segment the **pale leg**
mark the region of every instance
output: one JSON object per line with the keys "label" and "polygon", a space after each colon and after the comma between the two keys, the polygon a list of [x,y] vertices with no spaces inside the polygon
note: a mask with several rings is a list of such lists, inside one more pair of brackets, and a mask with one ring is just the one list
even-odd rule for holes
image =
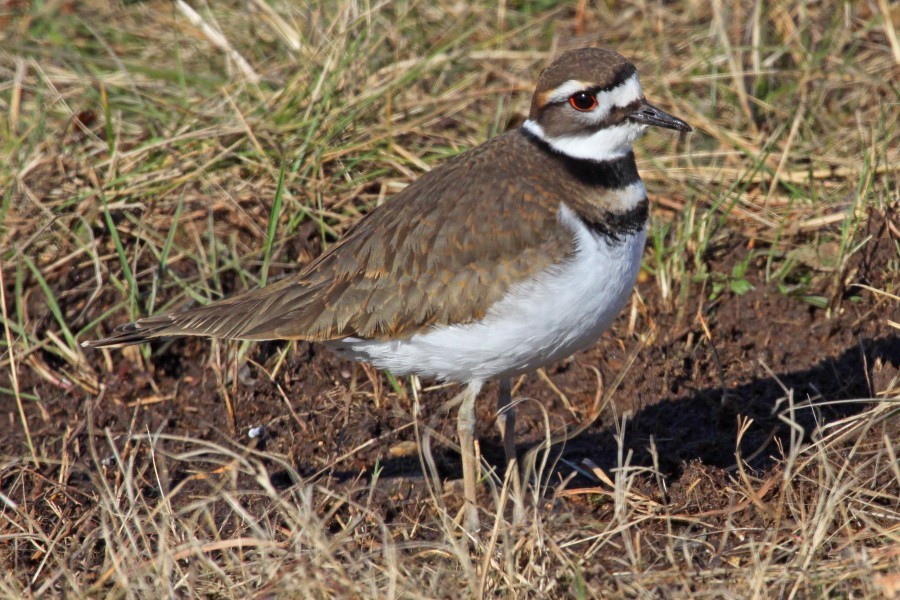
{"label": "pale leg", "polygon": [[511,392],[512,382],[510,378],[504,378],[499,383],[497,406],[497,425],[500,433],[504,448],[507,467],[514,462],[516,458],[515,439],[514,439],[516,415],[515,414],[515,407],[511,405]]}
{"label": "pale leg", "polygon": [[474,381],[469,383],[463,393],[458,413],[458,432],[461,451],[464,486],[465,520],[464,528],[471,533],[475,532],[479,527],[479,520],[476,494],[477,470],[474,441],[475,431],[475,403],[477,395],[482,385],[482,381]]}
{"label": "pale leg", "polygon": [[504,378],[499,383],[497,406],[497,422],[504,448],[506,460],[506,469],[511,479],[513,502],[513,523],[518,524],[524,518],[524,510],[519,469],[517,458],[515,442],[515,432],[516,416],[511,394],[512,382],[510,378]]}

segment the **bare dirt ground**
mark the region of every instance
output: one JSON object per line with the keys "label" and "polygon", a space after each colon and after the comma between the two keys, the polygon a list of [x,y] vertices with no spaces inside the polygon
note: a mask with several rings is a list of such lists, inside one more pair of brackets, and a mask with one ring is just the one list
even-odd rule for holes
{"label": "bare dirt ground", "polygon": [[[547,370],[552,386],[537,375],[522,377],[515,390],[520,415],[517,435],[522,456],[546,437],[545,417],[554,433],[577,425],[596,410],[599,394],[618,381],[596,423],[552,451],[541,500],[542,517],[561,538],[614,519],[614,505],[595,468],[611,474],[627,452],[630,467],[652,467],[634,482],[634,491],[650,501],[685,511],[686,526],[700,517],[708,530],[734,526],[761,534],[774,524],[774,511],[766,507],[776,487],[762,488],[757,499],[736,506],[729,482],[739,464],[761,482],[776,479],[791,444],[805,445],[830,425],[871,407],[860,398],[871,398],[896,383],[900,361],[900,336],[883,328],[884,318],[900,318],[896,305],[874,295],[860,295],[850,287],[832,299],[832,314],[765,286],[760,273],[765,258],[751,259],[745,277],[753,288],[740,295],[728,291],[711,300],[707,284],[692,285],[682,311],[664,305],[654,285],[640,284],[633,311],[624,313],[602,343]],[[120,366],[96,397],[30,377],[19,383],[43,399],[27,406],[32,438],[41,455],[65,457],[36,469],[8,466],[1,484],[5,494],[30,506],[35,522],[70,524],[56,539],[80,547],[84,569],[91,570],[91,533],[100,525],[96,511],[98,479],[113,487],[122,481],[115,462],[127,462],[143,494],[158,495],[159,449],[119,442],[137,433],[166,436],[164,453],[174,457],[197,450],[197,439],[263,457],[270,486],[283,490],[302,482],[326,487],[381,514],[388,529],[410,532],[410,540],[435,538],[439,530],[422,515],[432,510],[417,449],[411,388],[394,391],[385,376],[339,360],[331,353],[301,342],[280,359],[281,344],[258,344],[236,374],[212,368],[211,342],[192,339],[155,344],[149,371],[139,371],[113,351],[108,358]],[[166,489],[181,488],[171,509],[216,491],[231,474],[227,464],[181,459],[163,466]],[[871,215],[867,228],[872,240],[852,260],[853,281],[880,288],[896,242],[883,215]],[[493,385],[478,410],[480,448],[489,463],[502,471],[502,449],[494,426]],[[751,255],[746,238],[731,238],[702,257],[712,273],[727,273]],[[8,565],[22,572],[35,572],[44,557],[27,544],[16,544],[1,553]],[[456,451],[439,443],[434,451],[442,480],[461,477]],[[452,390],[421,392],[420,428]],[[616,569],[616,557],[599,555],[583,573],[587,583]],[[697,542],[696,563],[705,568],[721,563],[723,548]],[[13,427],[0,443],[0,452],[9,456],[25,444],[22,429]],[[649,547],[673,531],[661,520],[640,529]],[[893,418],[867,434],[874,440],[900,437],[900,420]],[[435,428],[449,439],[454,439],[455,419],[444,417]],[[16,409],[12,396],[2,396],[0,410],[12,419]],[[334,531],[340,530],[340,511],[322,516]],[[220,500],[223,532],[230,529],[228,504]],[[265,511],[268,504],[259,498],[245,509]],[[253,474],[243,473],[235,485],[252,485]],[[811,482],[802,501],[815,499],[816,487]],[[252,440],[247,431],[261,425],[265,433]],[[458,494],[447,493],[448,505],[459,507]],[[481,500],[490,506],[492,496],[486,491]]]}
{"label": "bare dirt ground", "polygon": [[[893,3],[727,2],[468,2],[106,1],[0,2],[0,272],[3,313],[0,358],[0,597],[360,597],[897,598],[900,592],[900,238],[897,183],[900,11]],[[635,149],[653,207],[644,267],[631,303],[597,346],[516,382],[518,452],[526,479],[523,520],[516,522],[496,422],[493,382],[478,405],[483,532],[467,539],[458,525],[460,467],[453,416],[439,412],[455,389],[390,377],[306,343],[225,344],[190,338],[103,352],[79,347],[131,319],[236,293],[293,272],[422,172],[524,120],[537,73],[560,50],[585,46],[613,47],[637,63],[646,96],[695,126],[689,137],[648,132]],[[419,442],[432,426],[433,474]]]}

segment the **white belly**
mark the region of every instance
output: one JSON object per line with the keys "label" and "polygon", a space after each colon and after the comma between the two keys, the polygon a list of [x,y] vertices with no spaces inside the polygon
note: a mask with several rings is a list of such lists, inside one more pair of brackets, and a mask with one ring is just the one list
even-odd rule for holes
{"label": "white belly", "polygon": [[550,364],[594,343],[611,324],[630,296],[638,273],[646,237],[646,229],[612,244],[591,231],[564,205],[560,211],[560,221],[571,228],[577,240],[577,250],[571,259],[531,280],[516,284],[504,298],[492,306],[480,322],[436,328],[416,334],[407,339],[389,341],[348,338],[327,344],[343,356],[367,362],[398,375],[414,374],[454,382],[464,382],[516,375]]}

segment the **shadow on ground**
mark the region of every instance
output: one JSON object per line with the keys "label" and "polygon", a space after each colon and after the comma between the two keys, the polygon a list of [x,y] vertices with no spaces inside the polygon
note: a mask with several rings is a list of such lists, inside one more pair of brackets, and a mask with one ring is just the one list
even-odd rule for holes
{"label": "shadow on ground", "polygon": [[[802,427],[803,441],[807,441],[817,428],[864,410],[875,393],[882,369],[900,367],[900,336],[891,336],[884,338],[864,339],[835,358],[825,358],[811,368],[780,373],[756,379],[742,385],[700,389],[678,398],[666,399],[637,411],[627,419],[624,431],[624,451],[633,453],[631,465],[652,466],[651,441],[655,446],[661,471],[668,476],[677,477],[685,463],[698,460],[708,465],[724,468],[736,465],[736,450],[753,469],[765,469],[781,457],[781,448],[789,447],[792,428]],[[618,447],[616,429],[610,425],[590,430],[568,443],[563,453],[565,460],[578,463],[586,457],[602,468],[609,469],[617,466]],[[752,419],[738,446],[739,425],[742,419]]]}
{"label": "shadow on ground", "polygon": [[[803,434],[795,441],[807,444],[818,428],[865,410],[887,374],[900,368],[900,335],[863,339],[834,358],[825,358],[810,368],[777,373],[734,386],[701,388],[674,398],[666,397],[627,415],[622,447],[632,466],[653,467],[651,446],[655,447],[659,470],[669,479],[678,479],[685,465],[698,460],[709,467],[728,468],[736,464],[736,450],[751,469],[764,470],[782,457],[782,450],[790,447],[792,430]],[[617,467],[619,453],[617,429],[610,415],[601,415],[601,422],[566,443],[557,446],[554,458],[578,465],[587,460],[607,471]],[[490,430],[480,437],[482,452],[488,462],[502,471],[504,457],[498,434]],[[450,479],[461,477],[461,469],[455,453],[450,448],[436,447],[434,453],[443,477]],[[420,476],[418,461],[406,458],[385,460],[381,465],[383,475]],[[568,484],[569,488],[597,483],[579,475]],[[331,472],[338,481],[358,477],[359,472]],[[557,476],[567,477],[573,469],[557,460]],[[533,441],[518,446],[520,456],[541,442]],[[738,445],[739,427],[751,420]],[[616,404],[628,404],[628,399],[616,398]]]}

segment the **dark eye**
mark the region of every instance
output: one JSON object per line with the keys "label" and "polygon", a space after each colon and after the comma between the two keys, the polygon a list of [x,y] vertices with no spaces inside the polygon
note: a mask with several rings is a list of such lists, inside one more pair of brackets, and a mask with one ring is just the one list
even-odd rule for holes
{"label": "dark eye", "polygon": [[590,111],[597,107],[597,101],[595,95],[589,92],[582,91],[574,94],[569,98],[570,105],[577,110],[585,112]]}

